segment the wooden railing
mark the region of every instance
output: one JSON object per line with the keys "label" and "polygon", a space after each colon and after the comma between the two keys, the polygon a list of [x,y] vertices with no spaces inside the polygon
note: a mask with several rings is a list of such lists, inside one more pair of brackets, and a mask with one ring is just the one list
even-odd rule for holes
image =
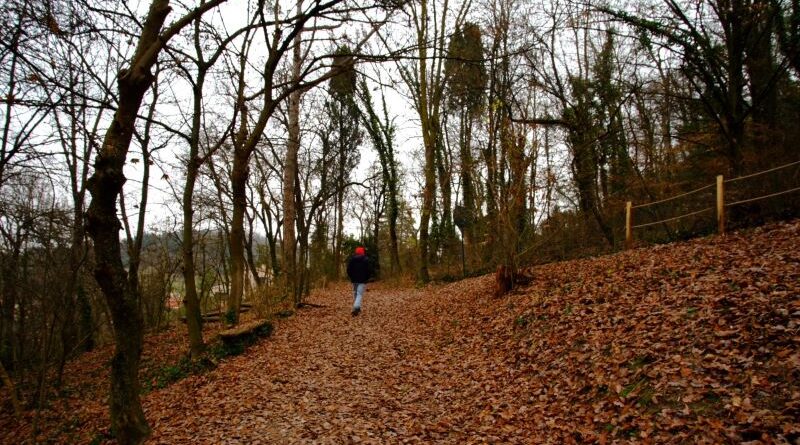
{"label": "wooden railing", "polygon": [[[626,247],[631,247],[633,243],[633,230],[670,222],[716,210],[717,232],[721,234],[725,232],[726,222],[726,209],[731,207],[800,191],[800,186],[795,186],[779,191],[758,196],[741,199],[731,202],[725,202],[725,193],[726,185],[772,173],[791,167],[800,165],[800,160],[766,170],[726,180],[721,174],[716,177],[716,183],[709,184],[687,192],[656,201],[634,205],[632,201],[627,201],[625,211],[625,231]],[[636,225],[634,223],[634,210],[641,209],[665,203],[700,193],[716,186],[716,203],[697,210],[659,220]]]}

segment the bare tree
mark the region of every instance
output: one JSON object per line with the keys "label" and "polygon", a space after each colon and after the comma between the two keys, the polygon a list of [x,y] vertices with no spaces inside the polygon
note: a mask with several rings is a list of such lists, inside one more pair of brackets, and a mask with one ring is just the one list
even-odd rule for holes
{"label": "bare tree", "polygon": [[[430,252],[430,224],[436,198],[436,158],[442,144],[442,108],[445,89],[444,56],[446,50],[445,43],[449,27],[459,28],[463,23],[471,2],[464,2],[457,11],[452,11],[448,0],[440,4],[435,1],[420,0],[408,4],[408,13],[413,23],[414,41],[416,52],[413,62],[407,65],[398,62],[397,66],[404,83],[411,93],[414,108],[419,117],[424,151],[424,182],[419,234],[418,279],[423,282],[429,281],[430,275],[428,267]],[[382,36],[385,46],[390,46],[386,36]]]}
{"label": "bare tree", "polygon": [[[350,68],[356,60],[352,59],[330,70],[331,63],[325,63],[331,56],[325,55],[302,62],[301,34],[308,28],[316,33],[317,27],[308,25],[316,20],[332,22],[334,27],[350,15],[378,8],[377,5],[348,7],[344,0],[330,0],[305,7],[300,3],[293,15],[285,19],[278,19],[279,10],[273,11],[276,20],[271,23],[273,34],[264,33],[267,50],[265,61],[259,73],[263,81],[260,90],[260,107],[251,126],[243,121],[234,140],[234,160],[231,175],[231,184],[233,192],[233,205],[230,241],[232,284],[228,302],[229,319],[236,324],[242,299],[245,269],[243,221],[246,206],[245,185],[249,176],[249,165],[252,154],[256,149],[268,122],[278,106],[286,99],[289,104],[289,139],[284,163],[283,190],[283,272],[288,292],[296,303],[300,302],[301,291],[296,275],[296,214],[297,152],[299,148],[299,129],[293,116],[299,116],[300,93],[320,84],[334,76],[340,71]],[[285,83],[281,83],[278,76],[282,61],[291,51],[290,74]],[[240,86],[236,101],[244,117],[245,104],[244,88]],[[377,24],[361,40],[357,50],[376,32]],[[319,29],[330,29],[329,25]]]}
{"label": "bare tree", "polygon": [[713,120],[724,143],[720,147],[720,152],[727,160],[731,172],[736,175],[743,172],[743,155],[747,146],[747,119],[751,117],[768,127],[775,117],[778,81],[786,76],[786,68],[796,60],[797,45],[792,43],[791,33],[782,34],[785,50],[783,60],[776,60],[772,45],[775,29],[781,30],[783,9],[767,0],[710,0],[690,5],[674,0],[668,0],[658,7],[664,11],[657,21],[625,11],[604,6],[597,9],[645,33],[652,39],[650,43],[677,54],[685,64],[683,71],[709,118]]}
{"label": "bare tree", "polygon": [[148,10],[134,54],[127,67],[119,73],[118,84],[119,104],[96,158],[94,172],[87,182],[91,200],[87,213],[87,231],[94,241],[95,257],[95,277],[106,298],[112,316],[116,346],[112,367],[110,404],[112,428],[122,444],[140,444],[150,431],[143,413],[139,396],[138,368],[142,349],[142,316],[137,296],[130,285],[131,279],[123,266],[118,232],[120,227],[116,207],[125,179],[123,171],[138,111],[146,92],[154,81],[151,71],[166,43],[184,27],[191,23],[196,17],[221,4],[225,0],[211,0],[190,11],[168,27],[164,28],[167,16],[171,10],[168,0],[154,0]]}
{"label": "bare tree", "polygon": [[33,41],[46,34],[37,23],[36,3],[25,0],[5,2],[1,10],[4,17],[6,32],[0,33],[0,81],[4,85],[0,107],[2,111],[0,134],[0,187],[13,175],[35,166],[38,158],[43,154],[33,149],[37,144],[37,128],[44,122],[54,105],[59,100],[55,97],[49,98],[41,86],[44,81],[41,70],[37,68],[37,64],[31,59]]}
{"label": "bare tree", "polygon": [[[229,45],[241,36],[244,48],[251,44],[257,26],[255,17],[246,25],[225,36],[218,34],[212,25],[203,22],[202,17],[198,16],[194,19],[191,39],[191,44],[194,54],[189,55],[177,50],[170,52],[180,71],[192,87],[192,106],[188,133],[178,132],[188,145],[185,180],[181,199],[183,212],[182,253],[183,274],[185,289],[184,301],[187,313],[187,324],[191,357],[197,359],[204,350],[200,302],[196,281],[197,273],[194,261],[194,232],[195,228],[194,209],[194,192],[201,168],[210,156],[220,149],[227,139],[237,117],[235,109],[230,125],[219,131],[209,127],[209,121],[221,119],[209,119],[204,91],[209,73],[228,49]],[[194,65],[190,71],[182,62],[187,59]],[[213,50],[207,53],[204,49],[210,43],[214,43]],[[263,2],[259,2],[253,7],[256,11],[263,6]]]}

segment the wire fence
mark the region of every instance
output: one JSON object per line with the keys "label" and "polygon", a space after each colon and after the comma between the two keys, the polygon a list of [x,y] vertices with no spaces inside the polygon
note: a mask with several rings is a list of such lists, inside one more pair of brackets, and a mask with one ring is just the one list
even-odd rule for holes
{"label": "wire fence", "polygon": [[712,188],[715,184],[709,184],[709,185],[701,187],[697,189],[677,195],[657,201],[632,206],[632,209],[651,207],[652,206],[662,204],[692,195],[703,191]]}
{"label": "wire fence", "polygon": [[[729,222],[734,227],[758,224],[768,217],[786,217],[797,216],[800,207],[800,160],[751,174],[728,179],[718,176],[716,182],[669,197],[635,205],[629,200],[626,205],[625,222],[625,237],[627,246],[632,246],[635,229],[639,238],[652,241],[675,240],[712,232],[724,233]],[[715,214],[717,218],[711,218],[708,214]]]}

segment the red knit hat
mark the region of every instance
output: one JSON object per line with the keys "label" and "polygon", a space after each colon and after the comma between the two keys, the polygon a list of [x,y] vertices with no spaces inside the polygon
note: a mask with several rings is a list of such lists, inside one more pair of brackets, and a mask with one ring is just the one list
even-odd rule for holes
{"label": "red knit hat", "polygon": [[361,246],[355,248],[355,254],[358,255],[365,255],[365,248]]}

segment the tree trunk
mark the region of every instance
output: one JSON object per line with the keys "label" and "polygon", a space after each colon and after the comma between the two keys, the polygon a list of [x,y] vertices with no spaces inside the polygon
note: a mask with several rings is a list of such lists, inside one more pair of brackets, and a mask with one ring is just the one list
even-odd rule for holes
{"label": "tree trunk", "polygon": [[75,342],[77,336],[84,335],[81,331],[83,327],[80,323],[77,330],[75,324],[75,308],[82,309],[83,305],[79,301],[81,297],[85,298],[85,294],[82,290],[81,275],[82,260],[85,253],[84,244],[83,209],[83,197],[77,198],[73,188],[74,217],[70,258],[70,277],[65,294],[64,304],[68,306],[63,315],[61,330],[61,348],[59,356],[58,367],[55,388],[61,388],[63,372],[70,350]]}
{"label": "tree trunk", "polygon": [[390,169],[390,174],[389,195],[388,199],[389,203],[388,215],[389,219],[390,257],[390,269],[393,274],[398,274],[401,270],[399,258],[399,251],[397,231],[397,220],[399,215],[399,211],[397,199],[397,181],[396,168],[394,164],[394,160],[392,157]]}
{"label": "tree trunk", "polygon": [[245,102],[244,89],[244,75],[246,60],[244,49],[240,56],[240,68],[236,104],[239,121],[239,128],[233,138],[233,164],[230,176],[231,181],[232,209],[230,228],[228,235],[228,248],[230,256],[230,286],[227,301],[227,322],[232,325],[238,324],[240,316],[240,310],[244,289],[245,262],[244,253],[244,215],[246,208],[246,189],[249,173],[249,163],[250,157],[255,147],[254,137],[259,137],[263,127],[261,122],[266,120],[269,92],[265,98],[265,104],[260,114],[258,125],[251,135],[248,131],[248,110]]}
{"label": "tree trunk", "polygon": [[573,148],[573,171],[579,197],[579,208],[586,218],[587,223],[593,219],[597,225],[606,241],[613,247],[614,241],[613,233],[600,209],[598,200],[597,167],[594,158],[594,151],[588,136],[577,130],[572,130],[570,138],[570,142]]}
{"label": "tree trunk", "polygon": [[422,282],[428,282],[430,279],[428,268],[429,250],[429,229],[431,214],[433,209],[435,194],[435,144],[425,141],[425,159],[424,172],[425,180],[423,192],[423,199],[420,223],[420,230],[419,271],[418,279]]}
{"label": "tree trunk", "polygon": [[[434,203],[435,192],[436,144],[437,139],[434,127],[433,118],[430,114],[429,77],[427,61],[428,33],[428,23],[422,23],[418,28],[419,61],[418,72],[419,89],[418,108],[422,130],[424,151],[424,178],[423,198],[420,221],[419,254],[418,258],[419,264],[418,280],[424,283],[430,280],[428,267],[429,255],[429,226]],[[422,0],[420,19],[425,22],[429,19],[427,0]]]}
{"label": "tree trunk", "polygon": [[376,248],[373,254],[373,258],[378,267],[375,272],[375,278],[377,279],[381,277],[379,270],[380,262],[380,251],[378,247],[379,245],[380,223],[380,219],[376,213],[376,215],[373,224],[373,237]]}
{"label": "tree trunk", "polygon": [[[199,171],[200,163],[197,157],[197,148],[194,144],[190,149],[190,158],[187,168],[187,174],[183,197],[183,233],[182,254],[183,274],[185,286],[185,297],[184,302],[186,309],[188,333],[191,359],[198,359],[205,349],[202,333],[202,323],[200,301],[198,297],[196,281],[196,271],[194,257],[193,204],[194,188]],[[196,111],[199,104],[195,104]]]}
{"label": "tree trunk", "polygon": [[[397,232],[397,220],[399,216],[397,167],[394,157],[393,136],[393,131],[388,127],[384,128],[375,128],[376,136],[381,138],[384,142],[377,144],[384,146],[380,150],[382,168],[384,181],[386,184],[388,194],[387,201],[388,206],[387,211],[389,229],[390,251],[390,270],[392,274],[398,274],[401,269],[399,257],[399,248]],[[386,118],[386,126],[391,125],[387,113]],[[377,122],[377,114],[373,118]]]}
{"label": "tree trunk", "polygon": [[[452,216],[452,195],[451,188],[452,180],[451,176],[452,168],[451,157],[448,148],[443,142],[442,137],[437,137],[436,140],[436,166],[442,207],[439,213],[440,219],[439,233],[440,241],[446,259],[449,260],[453,245],[456,236]],[[436,128],[441,128],[438,122],[435,122]]]}
{"label": "tree trunk", "polygon": [[[84,155],[83,167],[79,176],[77,171],[73,180],[74,224],[72,236],[71,266],[71,288],[74,293],[78,311],[78,341],[82,343],[82,351],[91,351],[94,346],[94,323],[91,304],[85,290],[83,276],[83,262],[88,253],[85,240],[86,235],[85,230],[83,214],[85,210],[86,179],[88,175],[89,165],[89,158],[91,154],[91,144],[87,144],[88,148]],[[75,168],[77,169],[77,156],[73,156],[76,162]],[[80,185],[78,179],[80,177]]]}
{"label": "tree trunk", "polygon": [[[60,389],[62,381],[64,368],[71,348],[78,342],[82,342],[84,337],[92,335],[91,326],[87,329],[83,324],[84,318],[81,313],[85,308],[84,304],[85,294],[82,288],[82,263],[86,254],[83,215],[85,208],[86,181],[92,151],[92,143],[84,142],[82,153],[78,154],[78,143],[81,139],[81,131],[85,135],[89,136],[87,127],[79,127],[79,122],[85,118],[86,108],[77,98],[77,78],[74,74],[73,65],[69,65],[70,100],[71,106],[67,107],[69,118],[69,131],[65,132],[62,128],[57,113],[54,115],[61,140],[62,148],[68,166],[73,208],[73,225],[72,229],[69,265],[70,276],[66,288],[64,304],[68,306],[62,319],[61,336],[62,343],[59,356],[58,369],[55,386]],[[76,309],[80,319],[75,320]],[[98,118],[103,114],[99,112]]]}
{"label": "tree trunk", "polygon": [[246,185],[248,173],[249,152],[238,147],[235,151],[231,176],[231,182],[233,201],[233,206],[229,242],[231,273],[231,286],[228,299],[227,310],[228,321],[232,324],[239,324],[239,309],[241,305],[244,288],[245,261],[244,250],[244,215],[246,204]]}
{"label": "tree trunk", "polygon": [[397,167],[394,155],[394,128],[389,118],[386,106],[385,97],[383,97],[383,111],[384,121],[382,122],[375,109],[366,83],[362,83],[361,90],[361,97],[365,106],[364,125],[369,133],[380,159],[383,179],[387,189],[387,212],[389,228],[390,250],[390,273],[395,274],[400,272],[399,250],[397,232],[397,220],[399,216]]}
{"label": "tree trunk", "polygon": [[297,211],[296,215],[298,238],[299,258],[297,272],[297,279],[298,287],[296,291],[295,304],[298,307],[303,304],[305,297],[310,291],[310,275],[308,267],[309,241],[310,222],[313,215],[309,217],[308,224],[306,224],[306,217],[302,202],[302,197],[300,193],[300,186],[299,177],[296,177],[295,190],[296,190],[295,203]]}
{"label": "tree trunk", "polygon": [[[122,263],[119,236],[121,225],[117,215],[117,201],[125,180],[123,168],[131,138],[136,115],[144,94],[151,82],[150,66],[141,67],[134,66],[129,70],[121,73],[119,81],[120,99],[119,107],[105,136],[102,148],[95,161],[95,172],[89,180],[88,188],[92,197],[87,213],[87,230],[94,242],[95,260],[95,277],[106,299],[111,313],[116,347],[111,368],[111,395],[110,399],[112,430],[122,444],[140,444],[150,432],[140,403],[138,373],[142,345],[143,323],[138,298],[131,288],[127,273]],[[161,24],[169,10],[166,1],[156,1],[153,5],[145,28],[154,27],[152,38],[156,38],[160,24],[152,24],[153,16],[160,11]]]}
{"label": "tree trunk", "polygon": [[332,278],[337,281],[341,275],[340,271],[342,266],[342,253],[344,208],[343,171],[344,166],[341,164],[345,161],[342,152],[340,151],[339,165],[340,171],[337,175],[336,184],[335,186],[337,189],[335,197],[335,203],[336,217],[334,231],[333,267],[334,273]]}
{"label": "tree trunk", "polygon": [[754,23],[750,32],[750,52],[745,60],[750,86],[753,113],[753,120],[757,125],[756,131],[763,136],[754,143],[765,142],[775,137],[773,131],[778,119],[778,80],[784,76],[776,74],[775,53],[772,42],[774,21],[772,15],[776,13],[768,1],[761,0],[755,0],[749,8],[752,14],[751,19]]}
{"label": "tree trunk", "polygon": [[[254,233],[255,217],[251,218],[248,215],[248,235],[246,239],[245,251],[247,259],[247,263],[256,286],[260,287],[262,283],[262,279],[259,274],[254,251]],[[257,209],[253,209],[255,213]]]}
{"label": "tree trunk", "polygon": [[[123,169],[128,151],[138,110],[144,95],[154,78],[151,71],[165,42],[188,22],[181,22],[170,28],[168,35],[159,35],[170,9],[168,0],[153,0],[144,23],[134,56],[128,69],[120,70],[118,82],[119,104],[95,161],[95,170],[87,184],[92,198],[86,214],[87,230],[94,243],[95,261],[95,278],[106,299],[111,315],[116,346],[111,365],[111,392],[110,396],[111,428],[121,445],[140,444],[150,432],[140,403],[138,373],[142,347],[143,323],[139,299],[130,287],[130,281],[122,262],[119,235],[121,225],[117,215],[117,204],[125,179]],[[212,0],[189,14],[201,14],[225,0]]]}
{"label": "tree trunk", "polygon": [[2,317],[0,320],[0,361],[4,361],[12,371],[16,368],[16,344],[14,340],[15,326],[15,318],[14,309],[17,305],[18,279],[18,270],[19,246],[14,246],[10,258],[5,258],[2,264],[2,280],[0,280],[0,284],[2,284]]}
{"label": "tree trunk", "polygon": [[277,254],[277,243],[276,239],[279,228],[280,227],[276,228],[276,232],[274,235],[271,230],[271,217],[270,220],[270,227],[266,235],[269,247],[270,259],[271,265],[271,269],[273,273],[273,278],[279,276],[280,270]]}
{"label": "tree trunk", "polygon": [[210,66],[202,61],[202,51],[200,41],[200,18],[194,21],[194,41],[195,51],[198,57],[198,69],[197,78],[193,87],[193,111],[186,179],[183,195],[183,203],[182,263],[183,267],[182,271],[185,285],[184,305],[186,309],[187,327],[191,360],[196,360],[201,356],[205,349],[202,331],[202,320],[200,299],[197,292],[196,271],[194,252],[194,230],[193,211],[194,191],[196,182],[202,162],[199,156],[202,109],[203,88],[207,70]]}
{"label": "tree trunk", "polygon": [[463,193],[463,205],[467,210],[471,220],[469,225],[464,228],[463,236],[467,248],[470,252],[475,241],[474,228],[472,223],[476,209],[475,202],[475,190],[472,177],[472,166],[473,162],[471,152],[472,120],[469,112],[465,111],[461,113],[461,130],[460,145],[461,178]]}
{"label": "tree trunk", "polygon": [[[297,303],[297,272],[295,222],[296,217],[295,198],[295,183],[297,174],[300,139],[300,131],[299,120],[301,92],[296,89],[289,95],[288,112],[288,139],[286,157],[284,165],[283,188],[283,204],[284,208],[283,223],[283,269],[287,294]],[[292,81],[295,83],[299,82],[301,66],[301,44],[300,33],[298,33],[294,40],[292,68]],[[301,10],[301,2],[297,3],[298,14]]]}
{"label": "tree trunk", "polygon": [[746,37],[744,28],[745,12],[742,0],[732,0],[729,7],[721,17],[721,21],[729,36],[725,42],[727,49],[727,63],[726,70],[728,75],[727,94],[727,102],[724,113],[725,131],[727,139],[726,154],[729,164],[731,174],[736,177],[743,172],[742,157],[742,149],[745,132],[744,121],[746,115],[744,93],[745,84],[744,73],[744,65],[745,41]]}
{"label": "tree trunk", "polygon": [[497,117],[496,113],[489,113],[489,124],[490,134],[486,149],[482,149],[484,161],[486,165],[486,173],[487,177],[485,189],[486,211],[486,241],[487,243],[484,256],[484,260],[491,260],[493,255],[497,252],[497,245],[499,229],[499,215],[498,206],[499,200],[497,196],[498,192],[497,153]]}

